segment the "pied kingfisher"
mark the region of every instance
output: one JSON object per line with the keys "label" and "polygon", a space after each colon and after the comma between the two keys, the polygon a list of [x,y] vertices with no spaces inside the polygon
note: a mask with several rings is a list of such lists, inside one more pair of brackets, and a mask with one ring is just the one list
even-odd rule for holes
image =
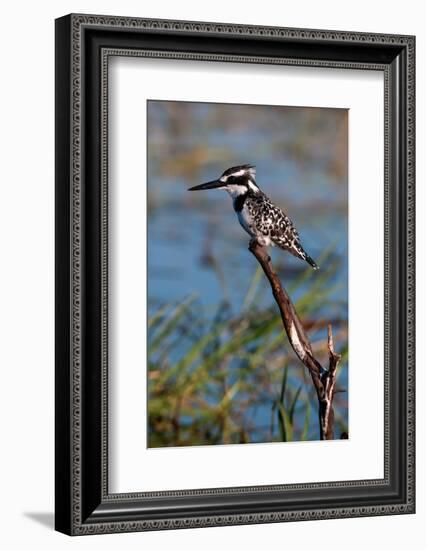
{"label": "pied kingfisher", "polygon": [[316,270],[318,266],[314,261],[305,251],[301,245],[299,235],[290,218],[278,207],[273,204],[270,200],[260,189],[255,181],[256,171],[255,166],[247,164],[230,168],[224,171],[220,178],[188,189],[190,191],[214,189],[223,189],[227,191],[233,200],[233,206],[241,225],[251,237],[263,246],[272,246],[276,245],[308,263]]}

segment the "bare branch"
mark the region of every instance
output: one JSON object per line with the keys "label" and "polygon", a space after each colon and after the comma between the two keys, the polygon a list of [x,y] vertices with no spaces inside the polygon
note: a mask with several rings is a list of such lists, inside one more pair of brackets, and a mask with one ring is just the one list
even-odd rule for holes
{"label": "bare branch", "polygon": [[309,371],[317,394],[319,410],[320,439],[334,439],[334,422],[333,401],[335,390],[336,372],[341,356],[335,353],[331,325],[328,325],[328,341],[329,363],[328,370],[324,369],[313,354],[312,347],[306,332],[290,298],[273,268],[271,260],[266,248],[260,245],[256,240],[251,240],[249,247],[250,252],[255,256],[262,268],[270,284],[274,298],[279,308],[284,328],[290,343],[297,356]]}

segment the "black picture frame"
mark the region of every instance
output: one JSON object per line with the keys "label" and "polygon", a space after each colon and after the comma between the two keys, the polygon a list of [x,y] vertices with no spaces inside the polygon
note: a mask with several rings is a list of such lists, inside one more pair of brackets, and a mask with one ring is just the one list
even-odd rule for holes
{"label": "black picture frame", "polygon": [[[415,40],[413,36],[253,26],[71,14],[56,20],[56,431],[56,529],[66,534],[77,535],[224,525],[415,513],[414,393],[414,302]],[[384,479],[352,481],[145,493],[108,494],[107,443],[108,364],[107,347],[107,171],[105,146],[108,109],[106,89],[108,57],[112,55],[135,55],[135,51],[147,57],[257,63],[270,63],[348,69],[372,69],[384,72],[385,137],[384,144],[385,172],[385,289],[385,388]]]}

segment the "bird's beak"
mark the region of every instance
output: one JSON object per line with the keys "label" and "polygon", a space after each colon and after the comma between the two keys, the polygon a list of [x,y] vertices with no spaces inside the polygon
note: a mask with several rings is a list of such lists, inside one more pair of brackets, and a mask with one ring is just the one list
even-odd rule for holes
{"label": "bird's beak", "polygon": [[224,183],[219,180],[215,180],[210,182],[205,183],[189,188],[188,191],[206,190],[224,187]]}

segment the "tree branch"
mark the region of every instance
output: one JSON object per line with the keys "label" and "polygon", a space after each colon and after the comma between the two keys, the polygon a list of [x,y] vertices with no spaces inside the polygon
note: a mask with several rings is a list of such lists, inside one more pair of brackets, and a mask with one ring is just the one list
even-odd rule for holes
{"label": "tree branch", "polygon": [[328,370],[324,369],[314,356],[311,344],[304,328],[290,298],[273,268],[271,260],[266,248],[260,245],[256,240],[251,240],[249,247],[250,252],[255,256],[262,268],[270,284],[274,298],[279,308],[284,328],[293,349],[297,356],[309,371],[317,394],[319,409],[320,440],[329,440],[334,438],[334,422],[333,401],[335,390],[336,372],[341,356],[335,353],[331,325],[328,325],[328,341],[329,363]]}

